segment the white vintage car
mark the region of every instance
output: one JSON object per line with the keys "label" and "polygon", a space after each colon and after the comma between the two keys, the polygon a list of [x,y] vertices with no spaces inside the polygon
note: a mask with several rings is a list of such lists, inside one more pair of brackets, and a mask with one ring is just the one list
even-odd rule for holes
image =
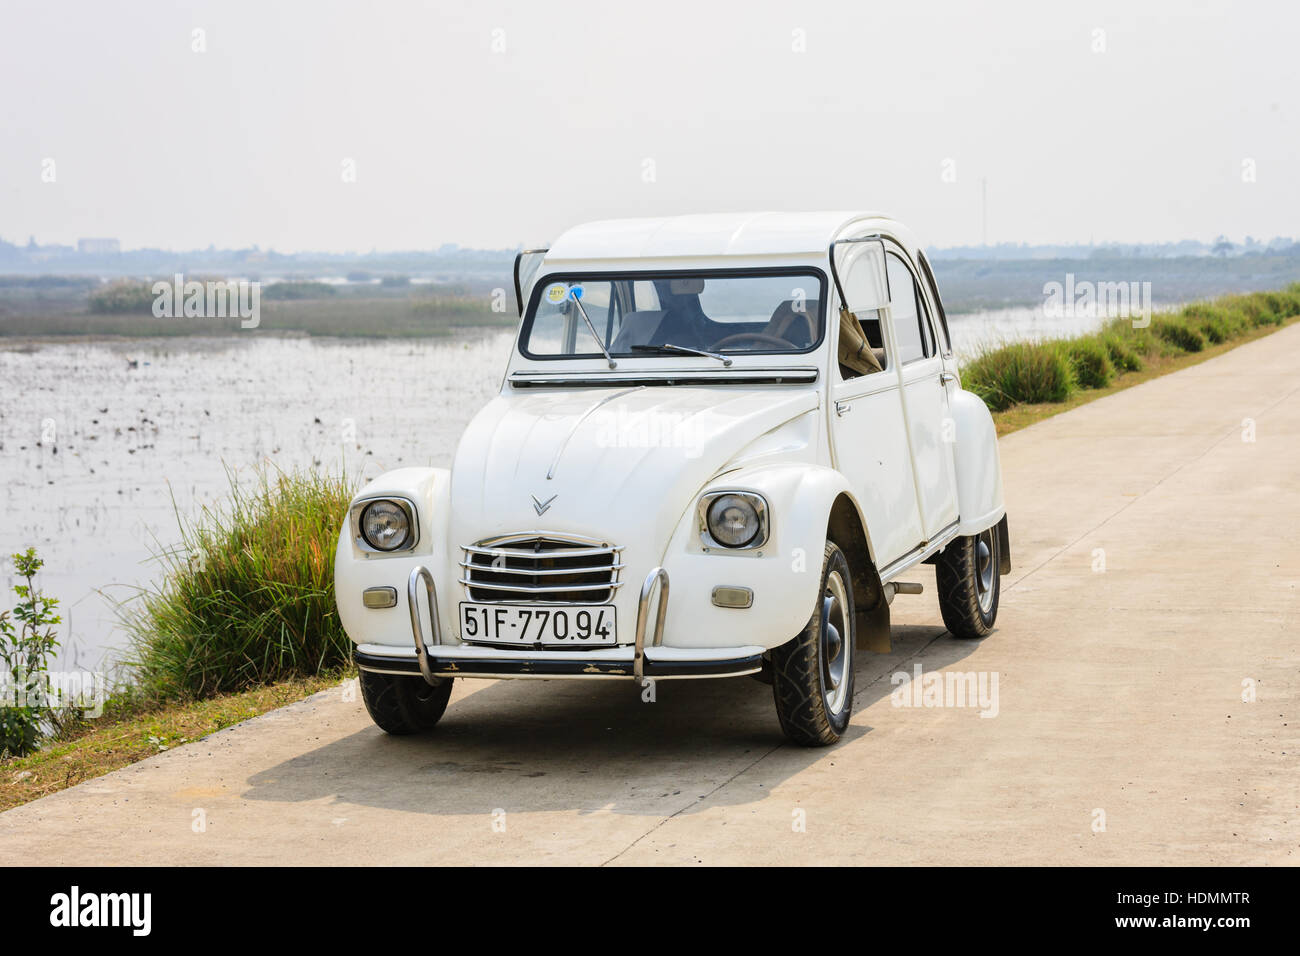
{"label": "white vintage car", "polygon": [[760,213],[596,222],[569,230],[549,249],[524,252],[515,261],[515,283],[522,321],[499,394],[468,424],[450,468],[397,469],[368,484],[353,501],[336,549],[336,598],[341,621],[354,643],[364,701],[375,723],[394,735],[429,730],[443,715],[454,678],[673,679],[751,675],[772,685],[780,724],[791,739],[807,746],[833,744],[847,727],[853,702],[855,650],[887,650],[893,596],[922,591],[901,578],[918,562],[934,563],[942,617],[953,637],[980,638],[993,628],[1009,552],[995,426],[983,401],[960,388],[944,312],[929,265],[907,229],[875,213]]}

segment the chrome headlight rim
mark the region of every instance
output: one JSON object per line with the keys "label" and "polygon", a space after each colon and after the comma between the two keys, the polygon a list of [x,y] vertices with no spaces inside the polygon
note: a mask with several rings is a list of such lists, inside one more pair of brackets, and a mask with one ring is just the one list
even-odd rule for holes
{"label": "chrome headlight rim", "polygon": [[[375,495],[355,500],[350,507],[350,523],[354,543],[359,550],[367,554],[383,556],[398,555],[409,552],[417,546],[419,541],[419,527],[416,508],[413,502],[404,497],[392,495]],[[363,529],[363,515],[372,504],[386,502],[397,506],[403,511],[409,527],[409,532],[405,541],[399,547],[388,549],[378,548],[367,539]]]}
{"label": "chrome headlight rim", "polygon": [[[770,534],[770,510],[766,497],[756,492],[740,489],[720,489],[710,491],[701,496],[697,507],[698,525],[701,540],[706,550],[716,550],[731,553],[755,551],[765,546],[768,542]],[[758,528],[754,536],[745,543],[732,545],[722,542],[715,538],[710,527],[709,514],[715,502],[724,497],[735,497],[743,499],[752,507],[757,516]]]}

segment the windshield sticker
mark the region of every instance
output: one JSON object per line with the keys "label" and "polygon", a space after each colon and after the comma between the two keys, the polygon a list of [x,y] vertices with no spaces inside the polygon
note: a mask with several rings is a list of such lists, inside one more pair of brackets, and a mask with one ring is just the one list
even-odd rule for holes
{"label": "windshield sticker", "polygon": [[566,298],[567,291],[566,286],[562,283],[555,283],[548,287],[545,294],[547,301],[558,304]]}
{"label": "windshield sticker", "polygon": [[581,300],[584,294],[584,288],[580,285],[574,285],[569,290],[570,296],[575,300]]}

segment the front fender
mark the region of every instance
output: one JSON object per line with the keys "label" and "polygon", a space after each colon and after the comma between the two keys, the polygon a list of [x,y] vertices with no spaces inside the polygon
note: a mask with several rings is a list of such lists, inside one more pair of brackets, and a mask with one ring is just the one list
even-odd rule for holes
{"label": "front fender", "polygon": [[950,411],[954,424],[954,463],[960,519],[958,533],[964,536],[974,535],[999,522],[1005,513],[996,427],[987,406],[979,397],[965,390],[957,389],[950,400]]}
{"label": "front fender", "polygon": [[[414,566],[424,564],[439,583],[439,612],[445,634],[449,637],[455,621],[456,606],[446,582],[454,580],[448,546],[448,525],[450,514],[450,471],[436,468],[405,468],[386,473],[367,484],[352,500],[382,496],[405,497],[416,506],[419,535],[415,549],[391,555],[366,552],[354,544],[350,520],[345,519],[336,548],[334,581],[336,602],[343,627],[354,643],[414,646],[407,601],[407,580]],[[365,608],[362,602],[362,591],[372,587],[391,587],[397,590],[397,606],[383,609]]]}
{"label": "front fender", "polygon": [[[834,501],[841,495],[853,496],[845,477],[834,469],[800,463],[763,465],[731,471],[709,482],[700,492],[736,490],[761,494],[769,503],[770,535],[766,545],[755,551],[730,551],[714,548],[706,552],[700,536],[695,498],[672,534],[662,563],[670,577],[670,596],[663,644],[674,647],[780,646],[798,635],[807,623],[817,600],[827,527]],[[717,607],[712,602],[712,590],[719,585],[751,588],[753,605],[745,609]]]}

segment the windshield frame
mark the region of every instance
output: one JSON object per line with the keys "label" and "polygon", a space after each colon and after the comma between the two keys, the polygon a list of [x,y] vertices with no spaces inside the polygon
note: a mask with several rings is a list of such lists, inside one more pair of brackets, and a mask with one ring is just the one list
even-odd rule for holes
{"label": "windshield frame", "polygon": [[[640,281],[662,279],[712,278],[724,279],[799,277],[815,279],[818,285],[817,305],[818,337],[807,347],[784,350],[768,349],[751,349],[724,352],[728,358],[739,359],[751,356],[784,357],[815,353],[827,339],[826,296],[829,282],[825,269],[810,264],[760,267],[669,269],[564,270],[538,273],[533,280],[533,286],[517,338],[517,353],[528,361],[588,361],[594,359],[604,362],[604,355],[599,352],[571,354],[539,354],[528,351],[527,347],[543,289],[555,282],[578,280],[584,282]],[[675,361],[692,357],[689,353],[647,352],[611,353],[620,362],[651,362],[668,358]]]}

